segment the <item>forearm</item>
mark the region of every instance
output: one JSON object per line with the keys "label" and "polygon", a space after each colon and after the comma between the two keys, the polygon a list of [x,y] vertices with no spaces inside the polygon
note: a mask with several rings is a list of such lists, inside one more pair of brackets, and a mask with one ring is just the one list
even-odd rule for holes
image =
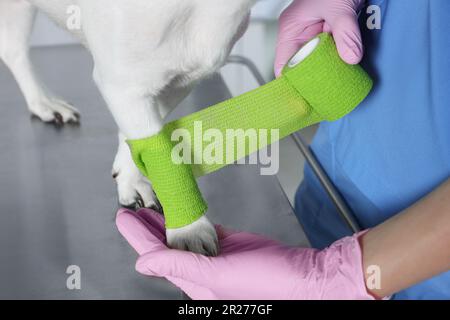
{"label": "forearm", "polygon": [[[373,229],[361,238],[361,242],[363,253],[363,267],[366,272],[369,266],[375,265],[379,267],[381,272],[381,288],[377,289],[368,288],[371,293],[378,297],[388,296],[417,283],[446,271],[450,269],[450,178],[436,190],[406,210]],[[366,278],[371,276],[365,272]]]}

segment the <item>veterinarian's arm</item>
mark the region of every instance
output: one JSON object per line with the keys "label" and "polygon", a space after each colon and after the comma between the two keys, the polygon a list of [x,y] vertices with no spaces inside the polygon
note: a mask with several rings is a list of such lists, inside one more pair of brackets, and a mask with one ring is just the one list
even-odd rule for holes
{"label": "veterinarian's arm", "polygon": [[358,12],[365,0],[294,0],[290,6],[281,14],[279,22],[278,42],[277,45],[275,65],[275,73],[277,77],[280,75],[281,71],[288,61],[298,50],[303,44],[322,32],[328,32],[333,34],[340,56],[346,62],[350,64],[356,64],[360,62],[363,54],[363,47],[357,17]]}
{"label": "veterinarian's arm", "polygon": [[365,270],[372,265],[380,266],[381,274],[381,289],[370,290],[374,295],[382,297],[392,294],[443,272],[450,270],[450,179],[435,191],[408,209],[372,230],[362,237],[361,241],[364,259],[364,266]]}
{"label": "veterinarian's arm", "polygon": [[[123,209],[118,215],[117,222],[120,231],[140,255],[136,266],[138,271],[147,275],[165,277],[183,290],[190,296],[197,299],[365,299],[388,296],[416,283],[450,269],[450,179],[434,192],[400,214],[361,236],[357,235],[340,240],[327,249],[320,251],[312,249],[292,248],[261,236],[240,232],[229,232],[219,228],[221,254],[215,258],[206,257],[188,252],[168,249],[165,243],[163,218],[158,214],[146,209],[141,210],[137,214]],[[370,288],[369,294],[366,287],[366,280],[373,277],[371,266],[379,266],[381,284],[381,288]]]}

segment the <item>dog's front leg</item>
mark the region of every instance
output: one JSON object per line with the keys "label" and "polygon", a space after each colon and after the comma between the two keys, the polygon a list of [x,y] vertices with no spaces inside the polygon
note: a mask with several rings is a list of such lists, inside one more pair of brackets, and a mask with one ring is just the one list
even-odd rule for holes
{"label": "dog's front leg", "polygon": [[[113,164],[112,175],[117,185],[119,200],[120,204],[126,207],[137,208],[142,207],[151,208],[160,211],[160,205],[154,194],[149,181],[137,168],[131,156],[129,147],[126,141],[125,134],[119,133],[119,141],[118,150]],[[163,92],[159,94],[156,100],[161,117],[164,118],[188,95],[194,85],[192,84],[185,86],[178,86],[170,84]]]}
{"label": "dog's front leg", "polygon": [[[123,1],[95,0],[97,1],[79,0],[83,13],[83,29],[87,45],[90,49],[94,60],[94,78],[120,130],[127,140],[137,140],[151,137],[159,133],[163,126],[163,120],[161,106],[161,96],[165,89],[179,76],[184,76],[190,60],[178,46],[180,42],[168,35],[166,30],[173,30],[172,23],[180,17],[184,17],[192,2],[157,1],[151,4],[146,1],[127,2]],[[200,216],[196,221],[188,225],[184,224],[181,228],[167,230],[167,242],[172,248],[185,249],[204,254],[213,255],[217,253],[217,237],[215,228],[204,216]],[[166,225],[179,225],[171,222],[173,211],[169,214],[166,209]],[[140,170],[147,176],[151,176],[154,172],[149,173],[144,170]],[[181,26],[175,35],[186,28]],[[144,150],[153,155],[154,150]],[[186,198],[180,193],[180,199]],[[165,199],[162,204],[164,210]],[[158,159],[158,153],[154,157]],[[160,155],[166,157],[171,155]]]}
{"label": "dog's front leg", "polygon": [[28,42],[34,21],[37,9],[24,0],[0,0],[0,59],[3,60],[12,73],[20,87],[28,106],[29,111],[35,116],[46,122],[53,122],[60,124],[71,122],[78,122],[79,118],[79,113],[72,105],[58,98],[47,90],[34,71],[29,54],[29,46]]}
{"label": "dog's front leg", "polygon": [[[133,77],[127,79],[127,81],[123,81],[123,77],[111,69],[100,71],[96,65],[96,70],[94,73],[94,78],[104,97],[112,114],[125,138],[135,140],[150,137],[160,132],[162,128],[163,122],[159,106],[156,97],[148,93],[148,86],[132,81]],[[167,229],[167,241],[169,246],[173,248],[191,251],[207,255],[216,255],[218,251],[218,245],[216,231],[214,227],[205,216],[191,224],[180,228],[172,229]],[[146,194],[139,194],[151,207],[153,201],[151,188],[146,184],[146,180],[142,180],[138,179],[137,183],[141,188],[134,191]],[[125,176],[136,173],[136,168],[129,162],[117,173]],[[159,83],[164,83],[164,79],[159,79]],[[130,170],[130,172],[124,172],[121,170]],[[118,151],[125,152],[126,148]],[[127,73],[134,73],[128,69]],[[156,78],[152,81],[156,83]],[[123,143],[122,148],[126,147]]]}

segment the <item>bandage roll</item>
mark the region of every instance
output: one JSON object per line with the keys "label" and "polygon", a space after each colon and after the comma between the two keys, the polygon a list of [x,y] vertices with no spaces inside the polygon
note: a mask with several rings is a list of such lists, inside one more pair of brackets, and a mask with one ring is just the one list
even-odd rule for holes
{"label": "bandage roll", "polygon": [[[195,178],[215,171],[244,157],[301,129],[322,121],[334,121],[351,112],[368,94],[372,87],[372,81],[359,65],[348,65],[340,59],[334,41],[329,34],[323,33],[308,43],[292,58],[284,69],[281,77],[257,89],[174,121],[167,124],[159,134],[145,139],[128,141],[134,161],[143,174],[148,177],[163,207],[166,218],[166,228],[178,228],[190,224],[203,215],[207,207],[196,184]],[[239,149],[229,148],[227,139],[222,140],[222,148],[216,148],[215,152],[222,152],[215,158],[223,160],[214,162],[202,161],[203,152],[213,141],[202,141],[198,143],[187,139],[183,140],[184,150],[189,150],[190,164],[174,162],[172,153],[175,146],[181,141],[171,141],[183,132],[192,138],[200,126],[203,133],[211,129],[226,137],[229,130],[253,131],[257,133],[258,143],[251,143],[248,138]],[[276,129],[277,135],[269,135]]]}

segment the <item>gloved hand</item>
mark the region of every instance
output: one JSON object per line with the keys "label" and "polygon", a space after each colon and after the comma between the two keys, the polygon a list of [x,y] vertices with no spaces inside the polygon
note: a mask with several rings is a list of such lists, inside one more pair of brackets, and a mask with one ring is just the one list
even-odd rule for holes
{"label": "gloved hand", "polygon": [[277,46],[275,64],[275,75],[278,77],[284,67],[292,56],[308,41],[320,33],[325,32],[332,33],[336,43],[339,54],[344,61],[350,64],[356,64],[361,61],[363,54],[363,47],[357,17],[358,12],[365,0],[294,0],[291,4],[281,15],[279,21],[278,41]]}
{"label": "gloved hand", "polygon": [[119,230],[139,255],[136,265],[137,271],[148,276],[164,277],[180,288],[193,299],[372,299],[365,288],[358,236],[344,238],[323,251],[291,247],[255,234],[227,231],[221,227],[217,227],[221,249],[219,257],[208,257],[188,252],[170,249],[165,244],[164,220],[161,215],[149,209],[141,209],[137,213],[121,208],[116,219]]}

